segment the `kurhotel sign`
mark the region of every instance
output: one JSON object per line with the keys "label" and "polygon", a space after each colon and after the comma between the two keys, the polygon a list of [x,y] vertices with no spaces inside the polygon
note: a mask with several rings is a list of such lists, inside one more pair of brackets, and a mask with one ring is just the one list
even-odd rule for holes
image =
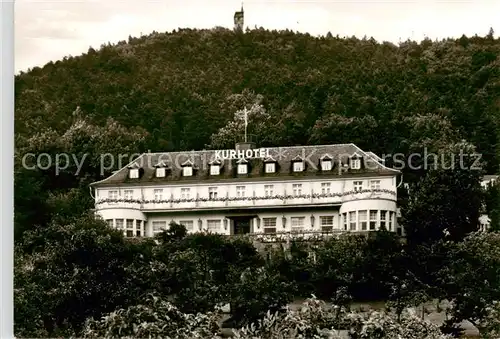
{"label": "kurhotel sign", "polygon": [[235,150],[219,150],[215,151],[215,159],[221,160],[232,159],[238,159],[261,158],[266,158],[270,157],[269,150],[268,148],[261,148],[259,149]]}

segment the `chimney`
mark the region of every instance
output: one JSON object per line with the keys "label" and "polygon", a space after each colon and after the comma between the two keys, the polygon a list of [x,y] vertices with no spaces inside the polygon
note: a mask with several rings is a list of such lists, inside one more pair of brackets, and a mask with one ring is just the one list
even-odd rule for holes
{"label": "chimney", "polygon": [[242,150],[255,149],[256,147],[256,143],[257,139],[255,135],[253,134],[247,134],[247,135],[244,139],[242,136],[243,141],[238,142],[235,144],[235,148],[238,152],[238,150]]}
{"label": "chimney", "polygon": [[245,150],[252,149],[256,148],[256,146],[254,142],[238,142],[240,143],[236,143],[235,148],[237,151],[240,150]]}

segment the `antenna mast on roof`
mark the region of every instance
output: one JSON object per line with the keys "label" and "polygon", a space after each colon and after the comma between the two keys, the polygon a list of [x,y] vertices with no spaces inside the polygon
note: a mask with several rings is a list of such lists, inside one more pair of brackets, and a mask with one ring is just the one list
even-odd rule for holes
{"label": "antenna mast on roof", "polygon": [[243,110],[238,111],[236,114],[237,119],[240,119],[244,121],[244,142],[246,143],[248,140],[248,136],[247,132],[248,126],[248,113],[249,113],[246,107],[244,107]]}

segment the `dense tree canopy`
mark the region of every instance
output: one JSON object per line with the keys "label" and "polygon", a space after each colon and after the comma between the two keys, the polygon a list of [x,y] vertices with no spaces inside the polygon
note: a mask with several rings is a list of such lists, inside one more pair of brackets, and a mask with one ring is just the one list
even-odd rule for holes
{"label": "dense tree canopy", "polygon": [[[276,146],[354,142],[363,149],[385,156],[388,164],[393,166],[395,153],[406,159],[414,152],[434,152],[464,140],[472,144],[482,156],[484,172],[496,173],[499,162],[498,141],[500,134],[500,40],[488,35],[438,41],[425,40],[421,42],[407,41],[396,45],[371,39],[343,38],[331,36],[318,37],[286,31],[250,30],[243,34],[220,28],[209,30],[184,29],[168,33],[156,33],[107,45],[77,57],[71,57],[16,75],[16,231],[21,232],[35,224],[46,224],[53,208],[47,205],[53,190],[58,197],[69,189],[78,189],[79,206],[92,207],[92,201],[87,192],[88,183],[102,178],[127,163],[118,161],[118,154],[132,154],[146,151],[167,151],[230,147],[242,137],[245,128],[240,114],[245,107],[249,112],[248,133],[254,134],[260,146]],[[60,157],[59,162],[68,162],[67,168],[58,171],[54,163],[43,171],[23,168],[23,161],[31,166],[36,158],[22,158],[28,153],[45,154],[67,153],[71,158]],[[408,182],[417,182],[426,172],[411,170],[407,165],[402,168]],[[113,164],[108,157],[103,154],[114,154]]]}
{"label": "dense tree canopy", "polygon": [[[243,34],[218,28],[210,30],[182,30],[133,38],[83,54],[29,70],[16,76],[15,228],[16,232],[16,332],[25,337],[52,336],[81,332],[85,319],[112,312],[110,317],[94,324],[95,336],[107,330],[121,330],[120,321],[143,309],[146,318],[152,309],[137,304],[151,291],[165,299],[158,302],[171,314],[170,300],[183,312],[205,312],[221,302],[230,302],[234,321],[254,320],[288,302],[294,292],[303,295],[314,293],[343,303],[350,299],[391,298],[398,304],[415,304],[430,298],[449,299],[456,305],[451,323],[468,319],[484,329],[498,331],[499,325],[488,320],[498,316],[499,235],[469,235],[476,230],[481,203],[497,224],[500,216],[498,185],[483,195],[478,184],[482,173],[496,173],[500,160],[499,144],[500,134],[500,40],[488,35],[438,41],[407,41],[397,45],[370,39],[318,37],[286,31],[251,30]],[[399,196],[410,246],[402,245],[394,235],[380,232],[373,238],[347,237],[310,248],[293,245],[288,253],[272,254],[264,262],[252,244],[215,235],[197,234],[186,236],[186,230],[174,227],[153,241],[134,244],[87,212],[93,202],[87,186],[128,163],[134,154],[146,151],[170,151],[230,147],[245,133],[241,111],[248,109],[248,132],[255,136],[260,147],[353,142],[364,150],[386,156],[386,164],[400,166],[412,194]],[[445,155],[444,166],[413,169],[388,155],[401,155],[407,160],[413,152],[422,155],[432,152]],[[127,327],[131,332],[148,334],[162,321],[143,329]],[[465,167],[452,155],[465,150]],[[418,157],[412,165],[425,165],[426,158]],[[179,315],[181,320],[189,325],[192,318]],[[473,152],[483,154],[476,164]],[[478,284],[484,285],[473,297]]]}
{"label": "dense tree canopy", "polygon": [[125,127],[141,126],[148,132],[147,145],[153,151],[203,149],[210,141],[210,137],[232,120],[236,111],[259,101],[269,116],[268,127],[278,129],[271,134],[260,135],[259,142],[279,145],[300,144],[311,142],[354,142],[377,153],[407,152],[421,140],[456,135],[473,143],[485,157],[491,172],[498,163],[496,146],[500,98],[500,41],[491,37],[463,37],[457,40],[406,42],[396,45],[371,39],[341,38],[329,35],[317,38],[289,31],[270,31],[259,29],[240,34],[224,29],[200,30],[183,29],[169,33],[158,33],[102,46],[99,50],[89,49],[87,54],[49,63],[42,68],[33,69],[16,77],[16,132],[26,137],[50,128],[60,134],[66,133],[73,123],[71,112],[77,107],[97,124],[104,125],[110,117]]}

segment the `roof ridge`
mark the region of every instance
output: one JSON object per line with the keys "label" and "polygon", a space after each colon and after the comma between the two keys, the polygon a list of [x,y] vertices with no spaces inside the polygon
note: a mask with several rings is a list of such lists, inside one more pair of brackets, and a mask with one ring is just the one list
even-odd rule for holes
{"label": "roof ridge", "polygon": [[[260,148],[268,149],[291,148],[305,148],[322,147],[326,147],[339,146],[337,147],[346,146],[353,146],[359,149],[360,148],[353,143],[342,143],[340,144],[330,144],[310,145],[306,145],[284,146],[261,147],[256,147],[256,149],[262,149]],[[235,148],[225,148],[223,149],[201,150],[179,151],[167,152],[169,151],[160,152],[156,152],[146,153],[144,154],[153,155],[163,154],[170,153],[168,154],[183,153],[195,153],[212,152],[224,150],[232,150]]]}

